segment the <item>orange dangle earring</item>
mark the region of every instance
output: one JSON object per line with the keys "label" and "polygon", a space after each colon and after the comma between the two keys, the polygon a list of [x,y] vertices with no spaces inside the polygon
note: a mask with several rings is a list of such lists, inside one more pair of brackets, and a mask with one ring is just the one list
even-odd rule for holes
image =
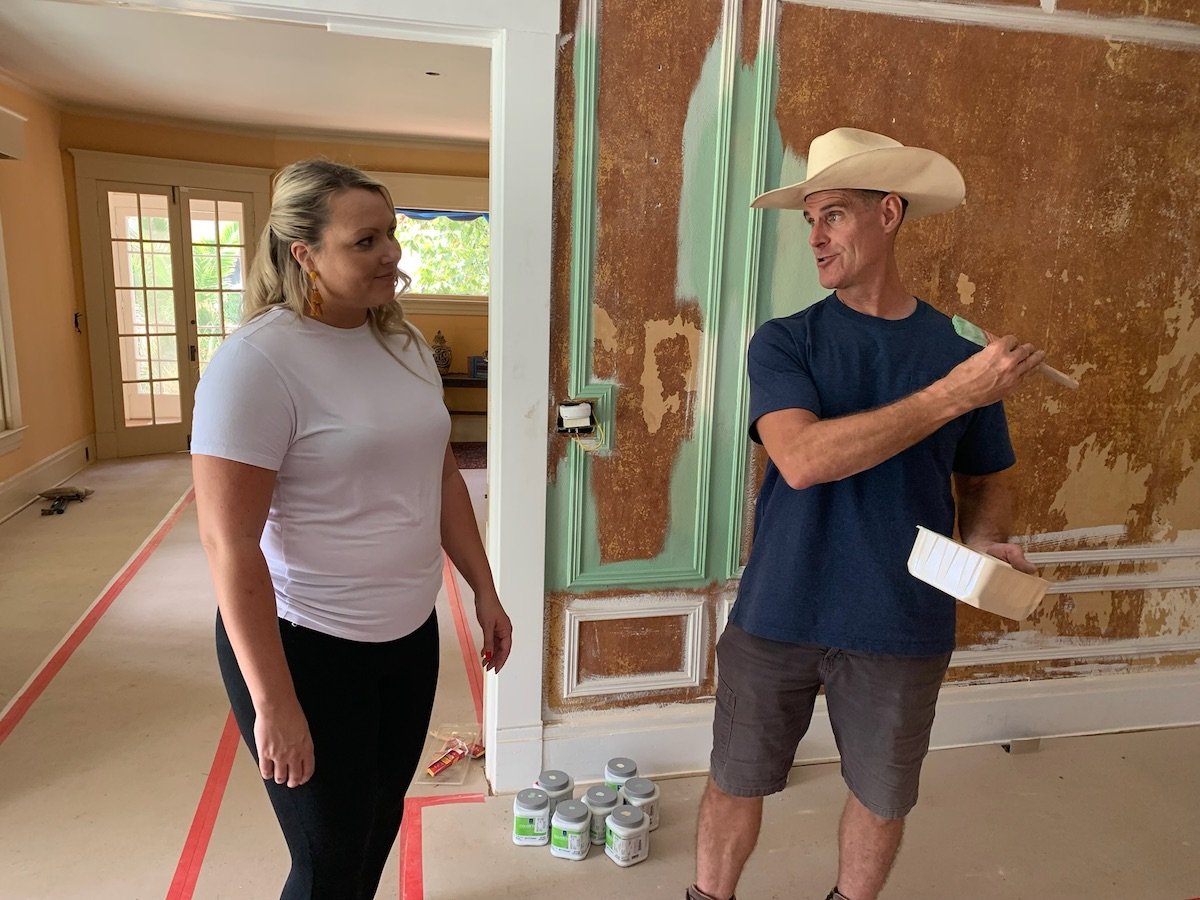
{"label": "orange dangle earring", "polygon": [[310,284],[310,289],[309,304],[313,317],[317,319],[322,319],[322,299],[316,283],[317,275],[317,271],[308,271],[307,274]]}

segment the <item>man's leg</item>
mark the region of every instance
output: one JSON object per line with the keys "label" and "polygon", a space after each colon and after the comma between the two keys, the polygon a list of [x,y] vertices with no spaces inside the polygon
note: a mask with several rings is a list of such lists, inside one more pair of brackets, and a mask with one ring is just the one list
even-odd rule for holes
{"label": "man's leg", "polygon": [[741,797],[725,793],[710,777],[700,807],[697,840],[697,869],[696,888],[717,900],[727,900],[733,896],[739,877],[757,841],[762,817],[763,797]]}
{"label": "man's leg", "polygon": [[778,642],[752,636],[730,622],[719,640],[716,650],[720,675],[716,690],[710,777],[700,808],[697,841],[697,882],[688,896],[730,900],[739,877],[757,841],[761,822],[764,796],[784,789],[798,743],[808,728],[820,684],[817,669],[826,651],[822,648]]}
{"label": "man's leg", "polygon": [[846,802],[839,825],[839,867],[837,890],[849,900],[875,900],[882,889],[895,860],[904,830],[904,819],[885,819],[870,811],[851,792]]}
{"label": "man's leg", "polygon": [[937,697],[950,654],[933,657],[884,656],[841,651],[830,656],[825,673],[826,704],[841,756],[842,773],[850,792],[839,827],[839,870],[838,891],[849,900],[876,900],[895,861],[904,828],[904,819],[917,802],[920,772],[929,744]]}

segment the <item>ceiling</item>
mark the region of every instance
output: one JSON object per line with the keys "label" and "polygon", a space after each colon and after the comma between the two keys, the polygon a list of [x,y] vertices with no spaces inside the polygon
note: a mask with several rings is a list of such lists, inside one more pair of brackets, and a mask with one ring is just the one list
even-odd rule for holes
{"label": "ceiling", "polygon": [[50,0],[3,0],[0,4],[0,72],[71,107],[222,124],[261,130],[483,143],[489,138],[489,49],[424,43],[332,33],[320,27],[132,9],[101,2]]}

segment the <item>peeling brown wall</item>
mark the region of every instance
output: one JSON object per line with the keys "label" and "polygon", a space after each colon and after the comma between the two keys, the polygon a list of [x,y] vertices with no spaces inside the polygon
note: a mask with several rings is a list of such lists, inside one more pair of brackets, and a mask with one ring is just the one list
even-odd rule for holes
{"label": "peeling brown wall", "polygon": [[759,37],[761,28],[762,0],[744,0],[741,11],[741,37],[740,58],[742,65],[748,67],[754,64],[757,55],[759,51]]}
{"label": "peeling brown wall", "polygon": [[1098,674],[1135,674],[1151,672],[1157,669],[1200,665],[1200,654],[1190,652],[1131,658],[1116,655],[1106,658],[1077,658],[1066,656],[1058,659],[952,668],[947,673],[945,683],[991,683],[1042,680],[1077,677]]}
{"label": "peeling brown wall", "polygon": [[[1053,365],[1077,374],[1083,386],[1074,394],[1037,379],[1007,403],[1019,461],[1017,532],[1034,534],[1100,525],[1126,525],[1125,544],[1170,540],[1181,530],[1200,528],[1195,471],[1200,414],[1200,222],[1195,213],[1200,197],[1200,54],[1084,38],[936,24],[786,5],[781,23],[779,123],[786,147],[803,156],[812,137],[842,123],[885,132],[908,144],[935,147],[960,165],[968,187],[968,205],[955,213],[905,224],[898,253],[910,287],[942,309],[1046,347]],[[1142,617],[1147,591],[1105,594],[1104,629],[1079,620],[1069,596],[1048,600],[1035,625],[1047,634],[1116,638],[1148,637]],[[959,620],[959,645],[979,644],[1017,627],[964,607]],[[847,91],[841,68],[812,66],[810,60],[841,54],[855,59],[854,70],[876,73],[869,83]],[[1081,569],[1057,577],[1080,577]]]}
{"label": "peeling brown wall", "polygon": [[[1032,534],[1116,524],[1126,527],[1123,538],[1056,545],[1053,549],[1165,542],[1200,525],[1200,222],[1200,53],[1091,38],[912,20],[783,3],[778,32],[779,95],[774,114],[785,149],[803,157],[815,135],[844,124],[886,132],[906,143],[934,147],[958,163],[968,183],[968,205],[955,213],[904,224],[898,252],[909,287],[938,307],[1046,347],[1053,365],[1077,375],[1084,386],[1075,394],[1035,379],[1007,404],[1020,465],[1016,532]],[[652,558],[661,551],[669,523],[664,496],[678,448],[690,433],[696,357],[705,340],[695,298],[675,298],[683,121],[706,54],[716,39],[723,5],[715,0],[642,4],[629,0],[601,3],[597,252],[592,318],[594,375],[618,386],[614,454],[592,458],[591,486],[603,562]],[[1119,640],[1172,636],[1193,629],[1200,589],[1081,592],[1051,597],[1023,629],[1048,638]],[[566,397],[574,79],[568,41],[559,67],[559,159],[556,184],[552,397]],[[547,599],[546,697],[553,712],[701,699],[711,691],[711,671],[699,689],[561,700],[563,609],[574,597],[555,594]],[[951,680],[1007,680],[1194,664],[1185,653],[1147,660],[1057,660],[952,670]],[[1184,0],[1059,0],[1058,10],[1190,20],[1194,10]],[[960,605],[959,647],[990,647],[1012,638],[1017,625]],[[1152,562],[1059,566],[1043,573],[1056,580],[1104,575],[1153,575],[1162,564]],[[740,62],[749,67],[757,56],[761,1],[749,0],[742,6]],[[749,541],[753,497],[764,466],[761,451],[748,457],[745,540]],[[599,648],[622,639],[624,625],[604,624],[587,633]],[[655,647],[646,661],[593,672],[635,674],[663,664]],[[718,585],[703,591],[712,634]],[[564,32],[574,33],[574,3],[564,4]],[[676,626],[662,623],[665,648],[674,648]],[[1012,5],[1038,7],[1037,0],[1006,0]],[[551,453],[552,473],[566,443]]]}
{"label": "peeling brown wall", "polygon": [[676,299],[677,236],[683,167],[683,129],[689,102],[708,50],[717,37],[722,5],[718,0],[666,0],[649,4],[635,0],[607,0],[601,6],[598,116],[597,253],[595,276],[595,316],[605,324],[597,331],[593,363],[594,377],[618,383],[613,454],[593,459],[592,498],[596,506],[601,562],[650,559],[661,553],[669,526],[669,506],[663,498],[679,448],[693,430],[692,403],[700,324],[697,298]]}
{"label": "peeling brown wall", "polygon": [[[573,59],[576,48],[578,0],[562,0],[559,47],[556,68],[556,118],[555,129],[556,155],[553,185],[553,204],[550,333],[550,399],[547,429],[553,436],[558,401],[568,399],[570,312],[570,291],[572,220],[572,198],[574,183],[573,155],[575,151],[575,85]],[[548,461],[548,481],[552,481],[559,463],[567,453],[568,440],[551,437]]]}
{"label": "peeling brown wall", "polygon": [[686,618],[682,616],[656,616],[633,618],[584,621],[579,626],[578,671],[580,679],[602,677],[635,676],[681,671],[685,656]]}
{"label": "peeling brown wall", "polygon": [[[790,6],[785,7],[781,45],[780,124],[787,147],[803,154],[811,137],[844,122],[888,132],[906,143],[938,148],[961,166],[968,186],[968,204],[956,213],[905,224],[900,243],[901,262],[912,287],[941,308],[961,311],[992,330],[1013,332],[1046,348],[1057,367],[1081,372],[1082,389],[1073,395],[1039,379],[1008,404],[1023,471],[1019,530],[1050,531],[1090,524],[1087,503],[1103,504],[1109,474],[1127,496],[1126,471],[1138,472],[1146,490],[1125,518],[1131,543],[1164,538],[1154,512],[1172,500],[1193,465],[1186,423],[1197,423],[1196,371],[1187,372],[1186,361],[1200,351],[1197,236],[1200,183],[1200,54],[1055,35],[1008,33]],[[813,71],[809,61],[845,46],[845,34],[854,34],[858,68],[879,73],[868,90],[848,91],[836,75]],[[1087,492],[1069,516],[1054,503],[1073,470],[1097,460]],[[1200,511],[1180,510],[1171,530],[1200,527]],[[969,307],[953,291],[964,273],[973,287]],[[927,55],[904,52],[914,45],[937,49]],[[1120,513],[1120,498],[1104,517]]]}

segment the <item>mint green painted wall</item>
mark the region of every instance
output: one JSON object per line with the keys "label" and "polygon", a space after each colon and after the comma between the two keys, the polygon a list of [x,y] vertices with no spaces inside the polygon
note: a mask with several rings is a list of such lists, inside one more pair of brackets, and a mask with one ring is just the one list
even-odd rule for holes
{"label": "mint green painted wall", "polygon": [[[692,588],[725,581],[737,574],[747,450],[745,352],[752,330],[768,318],[789,314],[823,297],[807,242],[808,227],[798,211],[750,211],[749,204],[758,191],[803,179],[805,161],[784,151],[772,111],[776,82],[774,46],[761,47],[754,66],[743,66],[720,35],[709,50],[689,105],[683,136],[676,297],[680,307],[696,304],[703,322],[691,436],[677,447],[668,493],[670,527],[662,554],[653,559],[600,564],[595,505],[591,498],[590,459],[574,446],[560,462],[548,491],[547,591],[596,591],[611,588]],[[590,216],[595,216],[594,162],[577,154],[576,176],[588,178],[587,190],[576,192],[573,252],[587,252]],[[596,87],[595,73],[579,69],[594,59],[593,37],[581,30],[576,59],[577,114],[595,109],[595,96],[581,96],[580,86]],[[590,291],[573,305],[572,345],[581,351],[580,340],[592,341]],[[582,356],[573,353],[570,381],[586,397],[590,391],[620,391],[621,386],[592,383],[590,370],[578,371]],[[577,116],[577,132],[588,135],[588,125]],[[609,434],[619,452],[621,436]]]}

